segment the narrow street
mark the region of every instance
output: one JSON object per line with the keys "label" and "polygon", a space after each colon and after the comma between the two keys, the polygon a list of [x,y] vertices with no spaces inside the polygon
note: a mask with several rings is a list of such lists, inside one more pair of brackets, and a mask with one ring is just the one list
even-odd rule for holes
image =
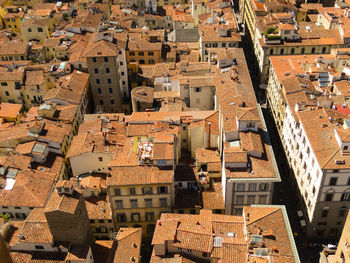
{"label": "narrow street", "polygon": [[[301,262],[310,263],[319,262],[319,254],[323,247],[320,245],[311,246],[310,243],[323,244],[320,242],[311,241],[306,243],[305,231],[299,222],[304,219],[305,215],[301,217],[297,216],[300,209],[300,202],[298,198],[299,194],[298,189],[295,184],[294,176],[293,172],[289,166],[275,123],[272,115],[268,108],[262,108],[265,120],[269,133],[272,145],[282,182],[275,185],[273,200],[273,204],[280,205],[285,205],[287,210],[290,223],[292,230],[295,235],[295,240]],[[247,63],[258,102],[262,105],[266,105],[266,96],[265,92],[259,88],[259,72],[258,63],[254,51],[252,42],[249,36],[245,35],[242,38],[242,45],[246,58]]]}

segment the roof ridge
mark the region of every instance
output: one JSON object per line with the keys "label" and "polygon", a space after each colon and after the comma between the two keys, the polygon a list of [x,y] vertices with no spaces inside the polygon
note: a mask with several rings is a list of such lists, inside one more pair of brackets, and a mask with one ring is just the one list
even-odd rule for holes
{"label": "roof ridge", "polygon": [[331,160],[338,152],[338,151],[341,149],[337,147],[336,150],[330,157],[322,166],[321,169],[323,169]]}
{"label": "roof ridge", "polygon": [[247,222],[246,221],[247,225],[249,225],[258,221],[270,215],[279,211],[280,210],[279,206],[278,208],[272,209],[274,210],[267,213],[261,217],[257,219]]}
{"label": "roof ridge", "polygon": [[[128,234],[124,236],[119,240],[122,240],[131,235],[137,232],[137,231],[141,231],[141,229],[139,228],[130,228],[129,233],[126,233]],[[118,238],[119,232],[118,233],[116,237],[117,238]]]}
{"label": "roof ridge", "polygon": [[[21,183],[26,190],[28,193],[29,191],[29,193],[32,197],[32,198],[36,200],[39,205],[42,206],[42,205],[38,199],[37,199],[36,195],[34,195],[30,189],[28,189],[25,183],[21,182]],[[45,205],[44,203],[43,205]]]}

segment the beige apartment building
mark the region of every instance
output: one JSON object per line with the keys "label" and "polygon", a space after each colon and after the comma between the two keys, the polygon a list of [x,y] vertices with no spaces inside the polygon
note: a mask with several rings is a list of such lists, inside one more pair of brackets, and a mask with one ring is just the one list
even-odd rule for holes
{"label": "beige apartment building", "polygon": [[123,94],[121,91],[119,73],[118,75],[119,65],[123,62],[118,62],[118,55],[119,51],[114,43],[110,43],[113,38],[113,34],[108,37],[104,37],[97,34],[92,36],[84,54],[87,60],[87,64],[90,77],[90,83],[93,100],[96,112],[129,112],[129,105],[124,103],[123,98]]}
{"label": "beige apartment building", "polygon": [[[345,91],[338,84],[349,84],[347,78],[349,71],[346,65],[349,61],[349,53],[341,49],[330,55],[287,56],[270,58],[271,64],[267,98],[276,123],[289,164],[294,173],[294,179],[300,194],[299,202],[303,212],[302,225],[306,228],[306,232],[309,237],[336,237],[340,235],[343,226],[350,199],[349,187],[350,181],[347,147],[348,122],[349,106]],[[339,89],[328,89],[332,86],[338,86]]]}

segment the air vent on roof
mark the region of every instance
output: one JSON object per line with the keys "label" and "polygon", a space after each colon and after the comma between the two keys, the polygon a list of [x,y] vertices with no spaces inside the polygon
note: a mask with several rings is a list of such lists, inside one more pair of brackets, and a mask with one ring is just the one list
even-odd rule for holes
{"label": "air vent on roof", "polygon": [[340,165],[345,164],[345,160],[335,160],[335,164],[339,164]]}
{"label": "air vent on roof", "polygon": [[254,244],[252,245],[257,244],[255,245],[262,243],[260,242],[264,243],[264,239],[263,236],[259,235],[251,235],[251,239],[250,244]]}
{"label": "air vent on roof", "polygon": [[25,236],[22,234],[18,234],[18,238],[21,240],[25,240]]}
{"label": "air vent on roof", "polygon": [[326,124],[322,124],[321,127],[324,128],[328,127],[328,125]]}
{"label": "air vent on roof", "polygon": [[235,232],[228,232],[227,235],[229,237],[235,237]]}
{"label": "air vent on roof", "polygon": [[102,55],[102,52],[97,52],[97,55]]}
{"label": "air vent on roof", "polygon": [[8,173],[6,174],[6,178],[15,179],[16,175],[17,175],[18,171],[14,170],[12,170],[8,171]]}
{"label": "air vent on roof", "polygon": [[214,237],[214,247],[222,247],[222,237]]}
{"label": "air vent on roof", "polygon": [[264,248],[255,248],[254,250],[254,254],[258,256],[268,256],[269,250],[270,249]]}

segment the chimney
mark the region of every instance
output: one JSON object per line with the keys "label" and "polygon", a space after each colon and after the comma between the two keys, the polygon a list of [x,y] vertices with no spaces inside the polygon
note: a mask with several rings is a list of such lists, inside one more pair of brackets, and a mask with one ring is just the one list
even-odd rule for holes
{"label": "chimney", "polygon": [[208,148],[211,148],[211,123],[209,120],[208,125],[208,131],[209,129],[208,134],[209,132],[208,137]]}

